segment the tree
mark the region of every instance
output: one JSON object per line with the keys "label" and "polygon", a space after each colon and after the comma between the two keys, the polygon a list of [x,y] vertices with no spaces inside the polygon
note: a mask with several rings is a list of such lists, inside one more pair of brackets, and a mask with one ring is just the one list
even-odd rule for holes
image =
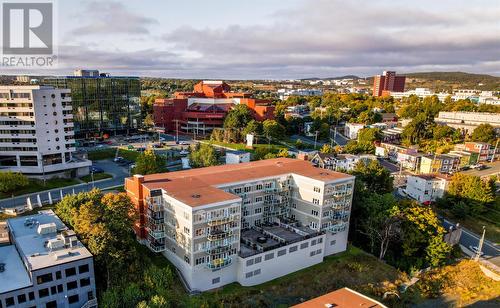
{"label": "tree", "polygon": [[355,166],[354,171],[353,169],[352,174],[356,176],[356,180],[362,182],[368,191],[377,193],[379,194],[392,193],[393,189],[393,179],[389,171],[384,168],[377,160],[369,160],[368,162],[364,160],[360,160]]}
{"label": "tree", "polygon": [[11,193],[21,188],[25,187],[29,185],[29,181],[27,177],[24,175],[20,173],[16,173],[9,171],[5,172],[0,172],[0,192],[5,193]]}
{"label": "tree", "polygon": [[191,151],[189,155],[189,159],[191,167],[195,168],[213,166],[218,164],[218,156],[215,150],[215,148],[207,144],[203,144],[197,145],[192,146]]}
{"label": "tree", "polygon": [[496,138],[496,134],[495,130],[492,125],[488,124],[480,124],[479,126],[475,128],[471,136],[472,141],[484,142],[493,143]]}
{"label": "tree", "polygon": [[253,119],[251,111],[247,106],[243,104],[239,104],[229,111],[225,118],[224,123],[224,129],[242,129]]}
{"label": "tree", "polygon": [[365,129],[361,129],[358,133],[358,142],[363,143],[368,143],[372,144],[375,141],[380,141],[381,139],[381,133],[380,129],[376,128],[363,128]]}
{"label": "tree", "polygon": [[137,174],[145,175],[150,174],[158,173],[166,171],[166,158],[160,155],[156,155],[154,151],[150,150],[146,150],[137,157],[136,164],[132,171]]}
{"label": "tree", "polygon": [[335,149],[330,145],[328,144],[324,144],[320,150],[320,153],[326,154],[330,154],[335,153]]}
{"label": "tree", "polygon": [[151,114],[147,114],[144,119],[143,123],[146,128],[153,128],[155,124],[154,121],[153,115]]}
{"label": "tree", "polygon": [[263,134],[268,137],[271,138],[279,140],[283,138],[285,134],[285,130],[283,126],[276,121],[274,120],[265,120],[263,123]]}
{"label": "tree", "polygon": [[94,256],[97,268],[102,269],[95,274],[102,277],[109,288],[113,281],[120,279],[123,271],[135,253],[134,246],[135,239],[132,234],[132,227],[137,216],[134,206],[125,193],[103,195],[101,191],[95,189],[90,192],[73,195],[68,195],[56,205],[56,212],[63,221],[72,227],[89,250]]}
{"label": "tree", "polygon": [[452,211],[457,213],[459,216],[469,212],[476,213],[484,212],[485,207],[493,203],[495,199],[494,181],[491,179],[484,180],[477,176],[462,174],[464,173],[456,173],[452,176],[445,198],[445,204],[452,207]]}
{"label": "tree", "polygon": [[242,133],[245,137],[248,134],[261,135],[263,130],[263,126],[262,123],[255,120],[251,120],[244,129]]}

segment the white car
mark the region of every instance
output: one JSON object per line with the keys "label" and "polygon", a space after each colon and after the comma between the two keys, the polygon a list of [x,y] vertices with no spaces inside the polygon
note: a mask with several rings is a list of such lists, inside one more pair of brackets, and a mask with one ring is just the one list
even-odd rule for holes
{"label": "white car", "polygon": [[112,160],[115,162],[119,162],[123,160],[123,157],[117,157]]}
{"label": "white car", "polygon": [[[473,254],[477,254],[479,249],[478,248],[477,246],[469,246],[469,249],[475,253]],[[479,253],[479,256],[483,256],[484,254],[481,250]]]}
{"label": "white car", "polygon": [[186,150],[182,150],[181,152],[180,150],[180,155],[184,155],[182,156],[187,155],[189,154],[189,151]]}
{"label": "white car", "polygon": [[179,144],[182,145],[189,145],[189,143],[185,141],[180,141]]}

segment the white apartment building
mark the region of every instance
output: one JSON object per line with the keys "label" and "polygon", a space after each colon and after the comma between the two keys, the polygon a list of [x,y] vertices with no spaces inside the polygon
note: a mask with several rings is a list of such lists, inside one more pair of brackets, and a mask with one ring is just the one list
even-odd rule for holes
{"label": "white apartment building", "polygon": [[92,255],[78,239],[74,231],[67,228],[52,210],[46,210],[34,215],[9,219],[7,223],[10,240],[10,245],[0,246],[0,307],[43,307],[52,308],[59,307],[78,308],[83,307],[88,308],[97,306],[93,259]]}
{"label": "white apartment building", "polygon": [[347,138],[352,139],[357,139],[358,135],[358,133],[361,129],[365,128],[365,125],[364,124],[354,123],[346,123],[344,131],[344,134]]}
{"label": "white apartment building", "polygon": [[495,113],[473,112],[439,112],[439,115],[434,120],[437,124],[446,125],[458,129],[462,130],[465,134],[471,134],[475,128],[481,124],[489,124],[493,126],[497,131],[500,131],[500,114]]}
{"label": "white apartment building", "polygon": [[323,95],[323,91],[319,89],[279,89],[277,92],[281,100],[286,100],[288,97],[293,96],[319,96]]}
{"label": "white apartment building", "polygon": [[440,177],[433,175],[409,175],[407,178],[407,184],[405,192],[412,198],[421,203],[427,203],[435,201],[439,198],[442,198],[447,188],[448,180],[444,177]]}
{"label": "white apartment building", "polygon": [[76,151],[73,127],[73,117],[70,90],[66,89],[56,89],[50,86],[28,85],[30,86],[0,86],[0,171],[13,171],[35,176],[43,174],[52,175],[60,175],[64,173],[73,176],[79,176],[88,174],[91,161],[76,159],[72,154]]}
{"label": "white apartment building", "polygon": [[355,167],[358,162],[361,161],[368,163],[372,160],[377,160],[377,157],[375,155],[365,154],[361,155],[345,154],[337,154],[339,155],[331,154],[317,153],[311,158],[311,163],[315,166],[321,168],[335,171],[342,172],[352,171]]}
{"label": "white apartment building", "polygon": [[225,161],[226,159],[226,164],[236,164],[250,162],[250,153],[245,151],[227,151]]}
{"label": "white apartment building", "polygon": [[125,179],[125,189],[139,210],[141,216],[134,227],[139,240],[153,251],[161,253],[177,267],[187,288],[192,291],[203,291],[219,287],[236,281],[245,286],[257,285],[321,262],[325,256],[344,251],[347,243],[354,177],[349,175],[313,167],[308,161],[280,158],[226,166],[219,166],[143,176],[139,175]]}

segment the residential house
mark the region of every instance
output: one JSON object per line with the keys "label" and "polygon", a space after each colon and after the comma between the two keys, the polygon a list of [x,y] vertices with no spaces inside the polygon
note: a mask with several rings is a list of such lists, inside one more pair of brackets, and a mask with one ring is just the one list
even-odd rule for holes
{"label": "residential house", "polygon": [[410,197],[416,200],[420,203],[425,204],[435,201],[439,198],[442,198],[447,188],[448,182],[448,178],[443,176],[438,175],[424,174],[419,175],[411,175],[407,176],[406,190],[405,191]]}

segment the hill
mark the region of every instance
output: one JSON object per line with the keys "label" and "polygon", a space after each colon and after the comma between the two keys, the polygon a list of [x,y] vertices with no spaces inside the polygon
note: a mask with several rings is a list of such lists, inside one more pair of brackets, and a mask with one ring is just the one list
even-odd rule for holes
{"label": "hill", "polygon": [[409,89],[417,87],[424,87],[431,88],[435,90],[448,90],[460,88],[465,89],[492,90],[500,91],[500,77],[483,74],[477,74],[462,72],[420,72],[418,73],[408,73],[403,75],[407,75],[407,88]]}

